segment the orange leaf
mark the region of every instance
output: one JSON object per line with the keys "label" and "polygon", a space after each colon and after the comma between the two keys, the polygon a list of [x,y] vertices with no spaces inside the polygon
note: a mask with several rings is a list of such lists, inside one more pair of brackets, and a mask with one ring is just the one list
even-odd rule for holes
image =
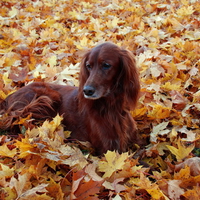
{"label": "orange leaf", "polygon": [[196,176],[200,174],[200,158],[198,157],[192,157],[194,158],[190,158],[184,161],[184,162],[179,164],[175,166],[175,170],[178,171],[183,168],[187,166],[191,167],[190,168],[190,173],[191,175]]}
{"label": "orange leaf", "polygon": [[190,199],[197,200],[199,199],[200,195],[199,187],[198,186],[194,188],[194,189],[186,191],[183,195],[186,199]]}
{"label": "orange leaf", "polygon": [[63,194],[60,184],[55,182],[56,181],[52,179],[54,178],[50,178],[50,181],[46,182],[48,183],[48,186],[46,186],[46,190],[48,190],[48,193],[49,191],[51,197],[53,197],[53,199],[63,199],[64,194]]}
{"label": "orange leaf", "polygon": [[92,180],[91,178],[88,182],[86,182],[83,180],[81,181],[79,186],[75,192],[74,195],[75,195],[77,199],[81,200],[85,199],[83,200],[91,200],[89,199],[97,200],[99,199],[97,195],[96,195],[99,191],[101,187],[102,183],[102,181],[97,181],[97,182]]}
{"label": "orange leaf", "polygon": [[151,120],[156,119],[164,119],[168,117],[169,117],[171,110],[170,108],[162,106],[162,105],[157,104],[153,104],[153,110],[148,113],[148,116]]}

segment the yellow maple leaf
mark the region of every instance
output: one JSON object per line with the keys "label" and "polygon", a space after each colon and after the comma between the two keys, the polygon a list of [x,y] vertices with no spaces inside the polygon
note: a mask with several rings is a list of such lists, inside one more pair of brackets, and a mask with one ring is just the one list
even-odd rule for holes
{"label": "yellow maple leaf", "polygon": [[15,156],[17,152],[16,149],[17,148],[15,148],[11,150],[8,148],[6,143],[5,143],[1,146],[0,147],[0,155],[2,156],[11,157],[11,158]]}
{"label": "yellow maple leaf", "polygon": [[175,129],[176,128],[173,128],[169,135],[170,141],[175,141],[173,140],[177,137],[178,133]]}
{"label": "yellow maple leaf", "polygon": [[24,139],[21,140],[23,141],[18,141],[17,139],[15,145],[19,148],[20,152],[19,158],[23,158],[30,154],[32,153],[30,152],[36,152],[37,150],[37,145],[35,144],[30,144],[29,140],[28,138],[24,138]]}
{"label": "yellow maple leaf", "polygon": [[9,78],[9,76],[8,72],[4,72],[6,73],[3,73],[3,77],[2,78],[5,85],[12,83],[12,79]]}
{"label": "yellow maple leaf", "polygon": [[83,50],[81,49],[85,49],[83,48],[88,45],[89,41],[88,37],[86,36],[82,36],[84,37],[80,38],[80,40],[79,40],[77,45],[76,45],[78,49]]}
{"label": "yellow maple leaf", "polygon": [[13,125],[16,125],[23,124],[27,121],[31,119],[31,115],[29,115],[25,118],[21,118],[21,116],[18,121],[17,119],[14,123],[13,121]]}
{"label": "yellow maple leaf", "polygon": [[5,165],[0,163],[0,169],[1,167],[0,174],[0,179],[5,178],[10,178],[14,173],[14,169],[9,167]]}
{"label": "yellow maple leaf", "polygon": [[156,199],[154,200],[161,199],[166,199],[166,200],[168,199],[159,188],[157,184],[156,183],[152,183],[149,179],[149,178],[144,175],[144,173],[140,172],[140,177],[135,178],[134,176],[134,178],[130,178],[129,184],[133,184],[137,186],[141,189],[145,189],[153,198],[151,199]]}
{"label": "yellow maple leaf", "polygon": [[123,169],[123,167],[125,163],[125,161],[128,157],[128,153],[126,153],[120,154],[114,151],[107,151],[107,154],[106,152],[105,157],[106,161],[100,161],[98,166],[99,170],[99,171],[104,172],[106,173],[103,176],[103,178],[109,177],[115,172],[118,170]]}
{"label": "yellow maple leaf", "polygon": [[147,111],[147,108],[146,107],[142,107],[142,108],[135,109],[135,110],[131,112],[132,116],[135,117],[140,117],[144,115]]}
{"label": "yellow maple leaf", "polygon": [[34,70],[37,62],[36,58],[34,56],[30,56],[30,64],[29,62],[28,66],[30,70]]}
{"label": "yellow maple leaf", "polygon": [[194,148],[195,146],[194,144],[188,145],[190,146],[186,146],[181,142],[180,138],[177,142],[177,148],[169,145],[166,145],[166,146],[171,152],[171,153],[175,155],[177,159],[177,161],[181,161],[189,155]]}
{"label": "yellow maple leaf", "polygon": [[117,27],[119,22],[119,18],[117,18],[116,16],[111,20],[107,21],[106,24],[108,27],[109,28],[111,29]]}
{"label": "yellow maple leaf", "polygon": [[3,187],[2,190],[6,195],[6,199],[17,199],[17,197],[16,190],[8,186],[7,187]]}
{"label": "yellow maple leaf", "polygon": [[183,124],[183,122],[181,120],[177,119],[173,119],[169,121],[173,124],[171,125],[178,126]]}
{"label": "yellow maple leaf", "polygon": [[86,18],[86,16],[80,11],[76,11],[74,10],[67,13],[72,16],[72,18],[79,20],[85,20]]}
{"label": "yellow maple leaf", "polygon": [[182,180],[187,179],[191,177],[190,172],[190,167],[189,166],[185,166],[185,168],[181,169],[179,172],[174,175],[174,179]]}
{"label": "yellow maple leaf", "polygon": [[181,8],[177,10],[177,14],[180,16],[187,16],[192,14],[195,10],[194,11],[193,6],[185,6],[181,7]]}
{"label": "yellow maple leaf", "polygon": [[159,200],[164,197],[165,197],[166,200],[168,199],[158,187],[158,186],[153,187],[155,188],[147,189],[147,191],[151,196],[154,200]]}
{"label": "yellow maple leaf", "polygon": [[5,99],[7,96],[1,89],[0,93],[0,97],[1,99]]}
{"label": "yellow maple leaf", "polygon": [[148,117],[151,119],[164,119],[168,117],[169,117],[171,110],[170,108],[162,106],[163,105],[155,104],[153,102],[152,107],[153,105],[153,110],[148,113]]}
{"label": "yellow maple leaf", "polygon": [[196,189],[193,189],[189,190],[189,189],[181,196],[183,196],[187,199],[199,199],[200,194],[199,189],[198,185]]}
{"label": "yellow maple leaf", "polygon": [[37,128],[39,129],[40,137],[44,138],[46,137],[50,138],[54,138],[55,136],[55,131],[58,129],[60,128],[58,127],[62,128],[60,125],[63,118],[61,116],[57,115],[54,119],[53,117],[53,120],[49,122],[49,121],[46,120],[41,127]]}
{"label": "yellow maple leaf", "polygon": [[57,63],[57,56],[55,55],[53,55],[47,59],[47,63],[48,63],[50,67],[54,67]]}
{"label": "yellow maple leaf", "polygon": [[18,14],[19,10],[13,7],[12,8],[9,12],[8,14],[10,18],[13,18]]}
{"label": "yellow maple leaf", "polygon": [[179,84],[171,84],[170,82],[166,82],[165,84],[161,86],[161,88],[169,91],[174,90],[180,91],[179,90],[181,89],[181,85]]}
{"label": "yellow maple leaf", "polygon": [[61,122],[63,119],[64,118],[59,115],[57,115],[57,116],[53,118],[53,120],[49,123],[53,126],[54,130],[59,126],[60,126]]}
{"label": "yellow maple leaf", "polygon": [[188,0],[181,0],[181,3],[186,6],[188,6],[189,2]]}

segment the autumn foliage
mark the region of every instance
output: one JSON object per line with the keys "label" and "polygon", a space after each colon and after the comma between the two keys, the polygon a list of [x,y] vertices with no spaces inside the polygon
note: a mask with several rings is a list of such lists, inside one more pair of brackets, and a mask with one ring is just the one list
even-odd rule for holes
{"label": "autumn foliage", "polygon": [[83,54],[99,42],[110,41],[128,49],[134,53],[140,73],[141,87],[141,94],[137,108],[132,114],[137,123],[139,133],[147,145],[143,148],[133,152],[130,146],[130,151],[122,154],[110,151],[101,157],[92,156],[92,151],[87,143],[76,143],[66,139],[70,133],[65,131],[61,124],[62,116],[56,116],[53,121],[46,121],[32,129],[28,129],[31,116],[13,122],[21,125],[21,134],[17,135],[0,130],[0,200],[24,200],[28,199],[41,200],[55,199],[60,200],[76,199],[95,200],[99,199],[128,200],[132,199],[145,200],[151,199],[160,200],[177,200],[181,199],[200,200],[200,127],[200,72],[200,28],[200,5],[198,0],[165,0],[159,1],[133,0],[129,1],[115,0],[88,0],[84,1],[72,0],[10,0],[1,0],[0,6],[0,99],[4,99],[10,94],[28,83],[35,81],[41,81],[65,84],[78,85],[79,64]]}

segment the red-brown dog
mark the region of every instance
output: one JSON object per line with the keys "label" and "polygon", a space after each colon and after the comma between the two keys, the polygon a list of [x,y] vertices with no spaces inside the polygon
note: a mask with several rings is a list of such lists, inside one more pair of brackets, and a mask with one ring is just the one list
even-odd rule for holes
{"label": "red-brown dog", "polygon": [[63,122],[67,130],[71,130],[71,137],[82,141],[89,141],[95,149],[98,154],[104,153],[108,150],[117,150],[121,152],[125,151],[129,142],[137,143],[136,125],[129,111],[135,108],[138,98],[140,88],[139,79],[134,57],[129,51],[120,48],[112,43],[107,42],[97,46],[85,55],[80,65],[80,84],[79,88],[75,87],[58,85],[48,83],[36,82],[24,87],[7,97],[0,105],[1,113],[7,113],[7,118],[1,124],[1,129],[7,129],[17,117],[27,117],[30,113],[35,120],[48,119],[52,119],[58,113],[64,117]]}

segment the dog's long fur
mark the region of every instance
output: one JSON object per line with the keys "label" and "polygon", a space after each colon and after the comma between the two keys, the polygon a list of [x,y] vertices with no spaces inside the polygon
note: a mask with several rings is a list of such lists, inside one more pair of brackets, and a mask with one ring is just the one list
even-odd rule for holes
{"label": "dog's long fur", "polygon": [[134,109],[136,105],[140,88],[139,79],[134,57],[129,51],[120,48],[112,43],[107,42],[97,46],[85,55],[80,65],[80,84],[79,88],[75,87],[58,85],[40,82],[35,82],[24,87],[9,96],[0,104],[1,114],[6,113],[7,117],[0,121],[0,129],[6,129],[12,126],[12,122],[19,117],[27,117],[30,113],[35,120],[52,119],[58,113],[64,116],[63,123],[67,130],[72,130],[71,137],[83,141],[89,141],[95,149],[98,154],[104,153],[108,150],[117,150],[121,152],[125,151],[129,142],[137,143],[136,125],[129,111]]}

